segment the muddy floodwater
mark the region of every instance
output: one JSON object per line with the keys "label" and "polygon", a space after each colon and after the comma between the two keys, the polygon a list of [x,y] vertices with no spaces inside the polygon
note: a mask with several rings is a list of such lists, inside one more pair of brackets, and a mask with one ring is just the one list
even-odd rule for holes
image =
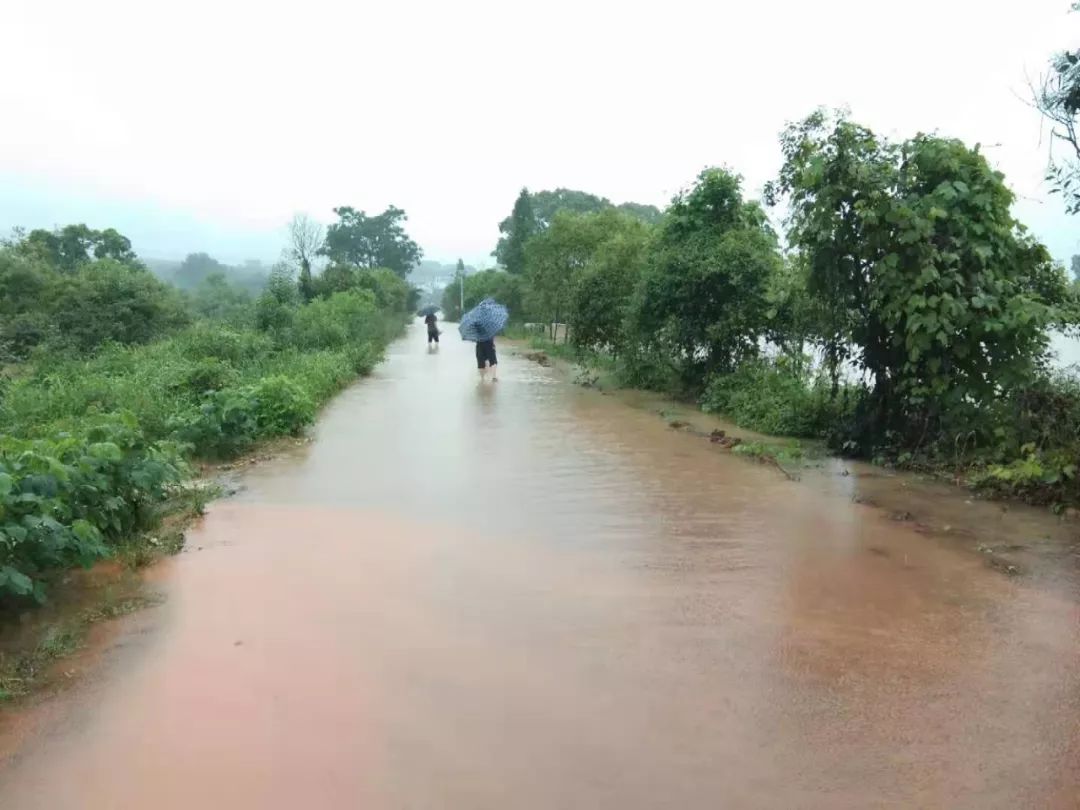
{"label": "muddy floodwater", "polygon": [[798,482],[668,426],[651,412],[576,386],[501,347],[502,381],[479,387],[470,348],[448,331],[438,354],[427,353],[420,326],[391,348],[389,361],[327,408],[309,445],[245,473],[239,495],[215,504],[188,538],[188,551],[152,570],[163,604],[117,622],[90,675],[55,698],[1,717],[0,807],[9,810],[428,808],[1079,808],[1080,804],[1080,585],[1067,543],[1009,577],[977,551],[982,530],[999,546],[1013,533],[1023,547],[1051,516],[966,502],[961,493],[912,491],[913,500],[943,499],[944,511],[984,510],[957,537],[931,532],[852,496],[860,472]]}

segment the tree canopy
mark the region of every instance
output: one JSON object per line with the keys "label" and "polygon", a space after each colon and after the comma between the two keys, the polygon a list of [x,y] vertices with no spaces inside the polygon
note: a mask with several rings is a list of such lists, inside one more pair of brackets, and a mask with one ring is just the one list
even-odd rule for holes
{"label": "tree canopy", "polygon": [[658,222],[662,213],[654,206],[630,202],[615,206],[607,199],[583,191],[561,188],[533,193],[523,188],[519,194],[510,216],[498,223],[501,235],[493,255],[501,266],[514,273],[524,272],[524,245],[534,235],[548,228],[558,213],[589,214],[611,209],[617,209],[628,215],[650,224]]}
{"label": "tree canopy", "polygon": [[101,231],[88,228],[85,224],[73,224],[52,230],[34,229],[18,243],[17,248],[21,253],[39,258],[61,271],[70,272],[93,259],[112,259],[123,262],[135,262],[137,258],[128,239],[111,227]]}
{"label": "tree canopy", "polygon": [[660,225],[650,261],[642,279],[632,315],[635,332],[641,342],[671,357],[688,389],[700,388],[708,374],[732,370],[744,358],[755,355],[767,324],[768,293],[781,266],[777,240],[759,204],[743,200],[740,176],[724,169],[707,169],[700,174],[694,187],[676,196]]}
{"label": "tree canopy", "polygon": [[320,255],[327,256],[331,261],[361,269],[387,268],[403,278],[407,277],[422,255],[422,249],[407,235],[403,224],[407,219],[405,211],[390,205],[383,213],[372,216],[348,206],[333,209],[340,221],[327,226],[323,247],[319,250]]}
{"label": "tree canopy", "polygon": [[774,194],[785,193],[790,206],[789,239],[807,262],[809,291],[828,308],[823,337],[834,364],[849,356],[874,382],[872,412],[867,419],[874,432],[902,428],[975,398],[992,396],[1004,387],[1022,384],[1046,354],[1048,327],[1071,318],[1064,273],[1011,215],[1012,193],[980,153],[956,140],[920,135],[895,145],[843,117],[819,112],[788,128],[781,141],[785,160]]}

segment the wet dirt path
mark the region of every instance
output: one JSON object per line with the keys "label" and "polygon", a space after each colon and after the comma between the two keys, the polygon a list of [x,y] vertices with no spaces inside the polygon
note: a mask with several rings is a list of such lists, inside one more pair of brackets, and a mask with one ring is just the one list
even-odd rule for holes
{"label": "wet dirt path", "polygon": [[503,353],[503,381],[479,388],[468,347],[448,338],[438,355],[427,354],[415,329],[374,376],[345,393],[324,414],[311,445],[249,472],[242,495],[214,505],[181,556],[154,569],[166,603],[124,621],[97,675],[24,722],[15,751],[0,769],[0,808],[16,810],[362,808],[1080,808],[1080,610],[1075,579],[1007,578],[965,548],[927,536],[839,493],[831,495],[672,431],[655,416],[561,382],[553,372]]}

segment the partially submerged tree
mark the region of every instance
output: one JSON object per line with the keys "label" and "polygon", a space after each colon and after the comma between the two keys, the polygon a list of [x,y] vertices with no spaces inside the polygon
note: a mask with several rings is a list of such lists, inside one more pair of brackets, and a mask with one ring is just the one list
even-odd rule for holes
{"label": "partially submerged tree", "polygon": [[1048,327],[1071,318],[1064,275],[1047,253],[1010,214],[1013,195],[979,152],[955,140],[921,135],[895,146],[843,117],[817,113],[785,131],[782,141],[785,163],[770,196],[786,194],[790,205],[789,240],[806,262],[808,290],[825,309],[823,339],[832,368],[849,357],[868,377],[872,386],[861,441],[873,442],[893,431],[924,435],[944,412],[1024,384],[1046,354]]}
{"label": "partially submerged tree", "polygon": [[743,358],[755,355],[767,325],[768,291],[781,263],[776,238],[759,203],[743,200],[740,176],[723,169],[709,169],[701,173],[694,187],[676,196],[659,227],[651,259],[636,295],[631,317],[632,330],[645,348],[671,359],[687,389],[699,389],[709,374],[733,370]]}

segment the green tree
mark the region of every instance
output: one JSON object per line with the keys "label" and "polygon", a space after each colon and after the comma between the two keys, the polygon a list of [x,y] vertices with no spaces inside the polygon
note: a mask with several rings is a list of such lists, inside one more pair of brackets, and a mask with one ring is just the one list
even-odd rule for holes
{"label": "green tree", "polygon": [[[789,242],[802,250],[808,292],[821,303],[820,339],[835,390],[844,363],[850,359],[875,366],[882,362],[890,338],[870,294],[871,271],[881,252],[877,240],[882,229],[870,233],[863,212],[883,199],[893,183],[897,149],[881,141],[869,130],[841,117],[834,119],[821,110],[788,128],[780,139],[785,161],[777,183],[766,186],[766,199],[775,204],[782,193],[790,196]],[[860,353],[860,357],[851,359],[852,351]]]}
{"label": "green tree", "polygon": [[758,203],[743,200],[740,177],[724,169],[707,169],[700,174],[694,187],[675,197],[660,226],[650,262],[637,291],[631,313],[632,331],[644,349],[671,358],[687,389],[700,390],[708,374],[732,371],[743,359],[755,355],[768,324],[768,293],[781,266],[776,237]]}
{"label": "green tree", "polygon": [[127,263],[137,263],[137,258],[128,239],[110,227],[102,231],[90,229],[84,224],[72,224],[52,231],[37,229],[31,231],[17,246],[18,250],[27,255],[36,256],[62,271],[70,272],[94,259],[110,259]]}
{"label": "green tree", "polygon": [[528,285],[528,306],[530,311],[551,325],[553,338],[556,324],[565,322],[570,314],[575,286],[594,253],[615,227],[621,215],[611,209],[601,213],[577,215],[567,211],[557,211],[549,227],[529,240],[525,250],[525,275]]}
{"label": "green tree", "polygon": [[[511,215],[498,224],[501,236],[493,254],[499,263],[512,272],[522,272],[524,245],[531,236],[546,229],[560,211],[578,214],[596,213],[616,207],[608,199],[578,190],[559,188],[530,194],[527,189],[522,189]],[[620,211],[650,224],[658,222],[662,212],[653,206],[629,202],[616,206]]]}
{"label": "green tree", "polygon": [[499,230],[503,234],[494,254],[501,265],[511,274],[520,274],[524,272],[525,264],[525,244],[539,229],[528,190],[523,188],[515,202],[511,216],[499,224]]}
{"label": "green tree", "polygon": [[406,278],[422,256],[421,248],[405,233],[403,224],[408,218],[403,210],[390,205],[381,215],[369,216],[363,211],[345,206],[333,209],[340,221],[327,227],[323,246],[319,251],[320,255],[327,256],[331,261],[361,269],[388,268],[402,278]]}
{"label": "green tree", "polygon": [[571,189],[559,188],[554,190],[543,190],[532,195],[531,202],[536,222],[537,230],[544,230],[552,223],[559,212],[567,212],[577,214],[585,214],[596,213],[613,207],[609,200],[586,192]]}
{"label": "green tree", "polygon": [[645,269],[652,229],[639,218],[611,212],[595,215],[604,232],[579,275],[571,296],[569,315],[572,341],[579,347],[620,353],[624,336],[624,325],[633,293]]}
{"label": "green tree", "polygon": [[657,207],[651,205],[628,202],[615,206],[618,210],[635,218],[647,224],[655,225],[659,223],[663,214]]}
{"label": "green tree", "polygon": [[290,327],[300,303],[299,291],[292,269],[284,264],[277,264],[272,270],[266,286],[256,303],[255,319],[257,328],[263,331],[280,332]]}
{"label": "green tree", "polygon": [[809,290],[829,311],[827,345],[835,355],[850,346],[853,360],[874,385],[856,442],[866,451],[892,430],[904,441],[917,442],[938,424],[941,416],[1025,383],[1046,354],[1048,326],[1066,323],[1072,316],[1063,272],[1009,213],[1014,196],[980,153],[955,140],[920,135],[894,147],[861,126],[819,112],[789,128],[781,139],[785,160],[775,192],[786,193],[790,207],[789,240],[806,258]]}
{"label": "green tree", "polygon": [[399,276],[386,268],[376,268],[376,269],[358,274],[356,288],[371,291],[374,295],[378,308],[385,311],[398,313],[406,311],[410,298],[410,285]]}
{"label": "green tree", "polygon": [[49,290],[46,306],[62,342],[85,354],[108,342],[127,344],[145,343],[165,335],[187,324],[189,318],[179,294],[143,268],[111,259],[100,259],[84,265],[76,272],[63,274]]}

